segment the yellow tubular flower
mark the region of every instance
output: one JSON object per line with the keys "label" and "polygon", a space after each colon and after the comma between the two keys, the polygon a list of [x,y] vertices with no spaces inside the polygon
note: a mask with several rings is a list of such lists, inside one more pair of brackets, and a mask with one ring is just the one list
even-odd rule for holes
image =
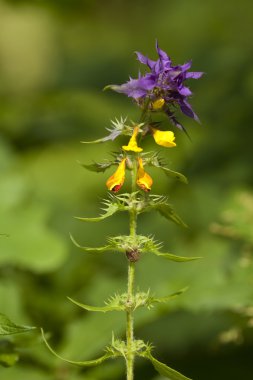
{"label": "yellow tubular flower", "polygon": [[109,191],[118,192],[122,186],[124,182],[125,178],[126,159],[127,158],[124,158],[120,163],[117,169],[113,175],[107,180],[106,185]]}
{"label": "yellow tubular flower", "polygon": [[163,106],[165,104],[165,100],[162,98],[160,98],[158,99],[153,102],[152,101],[152,106],[153,110],[160,110]]}
{"label": "yellow tubular flower", "polygon": [[136,126],[133,131],[132,137],[131,137],[127,146],[122,146],[122,148],[126,151],[141,152],[143,149],[137,145],[137,136],[139,131],[139,127],[137,126]]}
{"label": "yellow tubular flower", "polygon": [[149,192],[151,189],[153,182],[153,181],[149,174],[147,174],[144,170],[143,166],[143,162],[142,158],[138,158],[138,164],[137,181],[137,185],[143,190],[147,192]]}
{"label": "yellow tubular flower", "polygon": [[159,145],[166,147],[175,147],[176,145],[175,141],[174,143],[175,138],[174,133],[171,131],[161,131],[157,129],[152,127],[151,129],[155,142]]}

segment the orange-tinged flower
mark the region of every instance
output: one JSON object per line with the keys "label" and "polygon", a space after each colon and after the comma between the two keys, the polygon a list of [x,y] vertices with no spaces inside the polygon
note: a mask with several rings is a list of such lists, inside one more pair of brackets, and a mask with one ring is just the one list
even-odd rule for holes
{"label": "orange-tinged flower", "polygon": [[152,127],[151,129],[155,142],[159,145],[166,147],[175,147],[176,145],[175,141],[174,143],[175,138],[174,133],[171,131],[162,131]]}
{"label": "orange-tinged flower", "polygon": [[126,159],[127,158],[124,158],[120,163],[117,169],[113,175],[107,180],[106,185],[109,191],[118,192],[122,186],[124,182],[125,178]]}
{"label": "orange-tinged flower", "polygon": [[144,171],[143,162],[142,158],[138,158],[138,164],[137,181],[137,185],[143,190],[147,192],[149,192],[151,189],[153,182],[153,181],[150,175]]}
{"label": "orange-tinged flower", "polygon": [[140,147],[138,147],[137,140],[137,136],[139,131],[139,127],[137,126],[136,126],[133,131],[133,133],[131,137],[127,146],[122,146],[122,148],[126,151],[141,152],[143,149]]}

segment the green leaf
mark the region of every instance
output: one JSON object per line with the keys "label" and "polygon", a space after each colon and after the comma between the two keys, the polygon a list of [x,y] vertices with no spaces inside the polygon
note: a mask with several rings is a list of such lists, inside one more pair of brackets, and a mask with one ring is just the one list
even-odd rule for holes
{"label": "green leaf", "polygon": [[125,309],[125,307],[124,305],[109,303],[107,305],[100,307],[92,306],[80,303],[76,301],[69,297],[67,297],[69,300],[78,306],[88,311],[102,312],[115,311],[121,311]]}
{"label": "green leaf", "polygon": [[107,352],[101,357],[97,359],[88,361],[75,361],[66,359],[57,354],[54,349],[50,346],[45,336],[43,329],[41,329],[42,337],[47,347],[52,354],[63,361],[68,363],[82,367],[89,367],[98,365],[102,363],[106,360],[110,358],[114,357],[113,353],[109,352]]}
{"label": "green leaf", "polygon": [[151,166],[161,169],[168,177],[171,177],[176,179],[186,184],[188,184],[188,181],[186,177],[182,174],[178,172],[172,170],[166,167],[162,160],[157,153],[152,153],[150,157],[149,154],[145,159],[145,164]]}
{"label": "green leaf", "polygon": [[36,328],[36,327],[25,326],[21,325],[17,325],[14,323],[7,317],[3,314],[0,313],[0,335],[8,335],[26,332],[32,330]]}
{"label": "green leaf", "polygon": [[163,216],[167,219],[172,221],[177,224],[183,227],[187,227],[187,226],[183,221],[175,212],[172,207],[168,204],[163,204],[165,205],[158,205],[158,207],[156,208],[162,216]]}
{"label": "green leaf", "polygon": [[95,172],[104,172],[112,166],[115,165],[117,165],[117,162],[111,161],[107,161],[109,162],[104,162],[100,163],[94,162],[93,164],[85,165],[87,164],[82,164],[80,163],[81,166],[90,171]]}
{"label": "green leaf", "polygon": [[183,293],[187,290],[188,290],[188,287],[186,287],[182,289],[167,296],[163,297],[158,297],[150,296],[147,301],[148,302],[146,303],[151,305],[155,303],[166,303],[171,300],[177,297]]}
{"label": "green leaf", "polygon": [[78,243],[76,241],[72,235],[70,233],[70,238],[72,242],[73,242],[75,246],[85,251],[86,252],[103,253],[103,252],[112,250],[112,247],[109,245],[102,247],[86,247],[82,246]]}
{"label": "green leaf", "polygon": [[203,257],[188,257],[178,256],[173,254],[167,253],[162,253],[157,250],[152,250],[151,252],[156,255],[164,258],[168,260],[174,261],[177,262],[185,262],[190,261],[197,260]]}
{"label": "green leaf", "polygon": [[140,355],[150,360],[156,370],[160,375],[165,377],[171,380],[191,380],[191,379],[183,375],[177,371],[169,367],[163,363],[154,358],[151,354],[149,350]]}
{"label": "green leaf", "polygon": [[118,210],[119,212],[119,205],[115,203],[109,203],[105,213],[103,214],[99,217],[92,218],[76,217],[75,218],[82,221],[93,222],[98,222],[103,220],[111,216],[117,212]]}
{"label": "green leaf", "polygon": [[119,121],[116,117],[115,121],[112,121],[112,128],[107,128],[107,129],[110,133],[106,136],[102,138],[87,142],[83,141],[81,142],[87,144],[96,143],[102,143],[110,140],[112,141],[116,139],[119,135],[131,135],[132,133],[133,127],[129,127],[129,126],[125,124],[127,118],[123,119],[122,116]]}
{"label": "green leaf", "polygon": [[188,184],[188,181],[186,177],[182,174],[178,172],[172,170],[166,167],[164,167],[159,165],[155,167],[162,169],[161,170],[169,177],[176,178],[178,180],[183,183]]}

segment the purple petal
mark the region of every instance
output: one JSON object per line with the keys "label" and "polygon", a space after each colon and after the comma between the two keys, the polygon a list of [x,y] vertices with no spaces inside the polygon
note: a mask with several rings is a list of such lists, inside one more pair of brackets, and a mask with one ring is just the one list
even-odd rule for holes
{"label": "purple petal", "polygon": [[182,72],[184,72],[190,69],[191,65],[192,65],[192,61],[190,61],[180,66],[178,67],[180,67]]}
{"label": "purple petal", "polygon": [[186,79],[192,78],[193,79],[198,79],[205,73],[201,72],[190,72],[186,73]]}
{"label": "purple petal", "polygon": [[151,74],[147,74],[146,76],[135,79],[130,78],[130,79],[131,80],[124,84],[111,86],[111,90],[112,89],[117,92],[126,94],[129,97],[136,99],[147,95],[147,91],[149,91],[153,89],[155,85],[155,79],[153,75]]}
{"label": "purple petal", "polygon": [[146,65],[152,70],[153,66],[154,67],[156,63],[156,61],[151,60],[147,57],[142,54],[143,53],[137,52],[136,51],[137,58],[140,62]]}
{"label": "purple petal", "polygon": [[160,69],[169,69],[171,66],[171,60],[169,56],[168,56],[166,52],[165,52],[161,49],[160,49],[158,45],[158,41],[156,41],[156,49],[159,57],[160,65]]}
{"label": "purple petal", "polygon": [[185,96],[189,96],[193,94],[192,93],[191,90],[187,87],[186,86],[182,86],[182,87],[178,89],[178,91],[181,95]]}
{"label": "purple petal", "polygon": [[198,117],[192,109],[191,105],[184,99],[185,100],[181,100],[179,101],[179,105],[180,107],[182,112],[189,117],[190,117],[199,122],[199,118]]}

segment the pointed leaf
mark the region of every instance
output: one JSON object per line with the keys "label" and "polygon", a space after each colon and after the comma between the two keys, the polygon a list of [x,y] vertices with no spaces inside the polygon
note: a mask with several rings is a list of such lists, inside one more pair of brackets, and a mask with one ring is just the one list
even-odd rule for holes
{"label": "pointed leaf", "polygon": [[189,287],[186,287],[182,289],[167,296],[163,297],[157,297],[159,298],[154,297],[150,297],[149,303],[151,304],[158,303],[165,303],[175,298],[185,292],[188,288]]}
{"label": "pointed leaf", "polygon": [[13,334],[26,332],[32,330],[36,328],[37,327],[33,327],[27,326],[17,325],[11,321],[10,320],[10,319],[3,314],[0,313],[0,335],[9,335]]}
{"label": "pointed leaf", "polygon": [[86,247],[82,246],[78,243],[77,242],[71,234],[70,233],[70,238],[74,245],[79,248],[85,251],[86,252],[103,253],[103,252],[112,250],[112,247],[108,245],[103,247]]}
{"label": "pointed leaf", "polygon": [[169,177],[175,178],[180,181],[186,184],[188,184],[188,181],[186,177],[182,174],[178,172],[172,170],[166,167],[165,167],[158,165],[155,167],[162,169],[163,172]]}
{"label": "pointed leaf", "polygon": [[92,306],[80,303],[76,301],[69,297],[67,297],[69,300],[78,306],[88,311],[105,312],[103,313],[110,311],[121,311],[125,309],[124,305],[110,305],[110,304],[100,307]]}
{"label": "pointed leaf", "polygon": [[79,163],[81,166],[86,169],[93,172],[104,172],[109,168],[112,166],[117,164],[116,162],[108,161],[109,162],[99,163],[95,162],[92,164],[88,164],[88,165]]}
{"label": "pointed leaf", "polygon": [[54,350],[49,344],[46,339],[43,329],[41,329],[42,337],[47,347],[52,354],[65,362],[75,365],[83,367],[87,367],[94,366],[98,365],[102,363],[106,360],[114,356],[112,353],[108,352],[107,352],[101,357],[97,359],[88,361],[75,361],[66,359],[57,354]]}
{"label": "pointed leaf", "polygon": [[178,256],[173,254],[167,253],[162,253],[157,250],[150,251],[158,256],[165,258],[165,259],[177,262],[184,262],[196,260],[202,258],[200,257],[188,257]]}
{"label": "pointed leaf", "polygon": [[159,213],[167,219],[172,221],[177,224],[183,227],[187,227],[187,226],[183,221],[175,212],[171,206],[167,203],[165,204],[159,204],[155,207]]}
{"label": "pointed leaf", "polygon": [[119,209],[119,205],[115,203],[110,203],[105,213],[99,217],[92,218],[74,217],[77,219],[82,221],[93,222],[97,222],[109,217],[116,213]]}
{"label": "pointed leaf", "polygon": [[112,121],[112,128],[107,128],[107,129],[110,133],[106,136],[102,138],[92,141],[87,142],[83,141],[81,142],[86,144],[97,143],[101,143],[105,142],[109,140],[113,141],[114,140],[120,135],[131,135],[132,129],[133,128],[128,126],[124,123],[126,122],[127,118],[123,119],[121,116],[120,120],[116,119],[114,120],[116,121]]}
{"label": "pointed leaf", "polygon": [[171,380],[192,380],[187,377],[183,375],[177,371],[169,367],[163,363],[154,358],[149,351],[146,351],[143,356],[149,359],[158,373],[162,376],[163,376]]}

